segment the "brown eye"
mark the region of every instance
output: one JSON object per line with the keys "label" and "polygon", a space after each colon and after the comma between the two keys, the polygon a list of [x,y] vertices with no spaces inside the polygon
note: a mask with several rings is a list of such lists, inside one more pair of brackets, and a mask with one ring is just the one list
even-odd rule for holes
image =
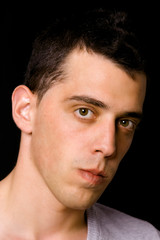
{"label": "brown eye", "polygon": [[95,118],[95,115],[94,114],[90,109],[86,108],[80,108],[75,111],[75,115],[79,118],[86,120],[91,120]]}
{"label": "brown eye", "polygon": [[82,116],[86,116],[88,114],[89,110],[85,108],[80,108],[79,110],[79,114]]}
{"label": "brown eye", "polygon": [[123,119],[119,121],[119,124],[123,127],[127,129],[132,130],[136,127],[135,126],[134,122],[130,121],[132,120]]}
{"label": "brown eye", "polygon": [[130,122],[129,120],[121,120],[120,123],[123,127],[128,127]]}

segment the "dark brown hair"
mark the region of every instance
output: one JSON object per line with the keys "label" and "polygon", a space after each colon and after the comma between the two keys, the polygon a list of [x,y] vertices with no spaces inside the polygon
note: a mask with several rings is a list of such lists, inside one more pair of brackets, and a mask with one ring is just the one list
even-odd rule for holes
{"label": "dark brown hair", "polygon": [[80,12],[67,18],[60,18],[55,20],[54,23],[41,33],[35,40],[33,44],[33,49],[26,73],[24,83],[29,87],[31,91],[38,94],[39,99],[41,99],[43,95],[50,87],[53,83],[61,80],[63,73],[63,65],[69,53],[78,47],[81,49],[85,48],[88,50],[102,55],[116,63],[126,71],[132,75],[135,72],[141,72],[145,73],[145,62],[141,54],[138,42],[130,23],[127,18],[127,14],[123,12],[109,12],[105,10],[100,9],[96,10],[90,11],[84,13]]}

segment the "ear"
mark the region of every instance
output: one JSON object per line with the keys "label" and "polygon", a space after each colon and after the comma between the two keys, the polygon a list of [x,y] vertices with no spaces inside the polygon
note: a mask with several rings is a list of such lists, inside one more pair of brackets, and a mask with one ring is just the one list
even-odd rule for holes
{"label": "ear", "polygon": [[22,131],[26,133],[31,134],[32,132],[32,128],[33,116],[34,110],[36,106],[35,101],[35,97],[31,91],[30,92],[29,88],[23,85],[19,85],[13,92],[12,97],[12,115],[15,122],[18,128]]}

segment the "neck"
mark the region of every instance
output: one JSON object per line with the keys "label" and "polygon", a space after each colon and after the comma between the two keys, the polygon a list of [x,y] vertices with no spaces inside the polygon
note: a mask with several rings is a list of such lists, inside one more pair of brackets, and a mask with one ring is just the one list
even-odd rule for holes
{"label": "neck", "polygon": [[[2,204],[5,212],[5,216],[2,220],[6,219],[7,223],[7,231],[18,233],[21,228],[21,234],[29,237],[29,239],[46,239],[47,236],[58,236],[55,238],[59,240],[58,235],[63,233],[65,237],[66,236],[72,233],[81,232],[86,232],[86,225],[84,217],[84,211],[67,208],[56,199],[46,185],[35,166],[29,159],[29,157],[25,158],[21,153],[23,151],[20,151],[17,164],[15,168],[7,178],[3,180],[0,186],[2,190],[3,194],[3,199]],[[61,236],[60,239],[64,239]],[[1,201],[1,195],[0,198]]]}

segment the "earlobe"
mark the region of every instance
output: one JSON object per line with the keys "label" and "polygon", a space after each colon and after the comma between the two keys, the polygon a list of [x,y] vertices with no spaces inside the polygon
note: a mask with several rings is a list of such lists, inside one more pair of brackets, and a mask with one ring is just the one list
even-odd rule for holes
{"label": "earlobe", "polygon": [[32,115],[33,109],[33,105],[34,107],[33,101],[34,97],[32,92],[25,86],[24,85],[20,85],[13,91],[12,98],[12,115],[15,122],[18,128],[22,131],[29,134],[32,133],[32,119],[33,113]]}

